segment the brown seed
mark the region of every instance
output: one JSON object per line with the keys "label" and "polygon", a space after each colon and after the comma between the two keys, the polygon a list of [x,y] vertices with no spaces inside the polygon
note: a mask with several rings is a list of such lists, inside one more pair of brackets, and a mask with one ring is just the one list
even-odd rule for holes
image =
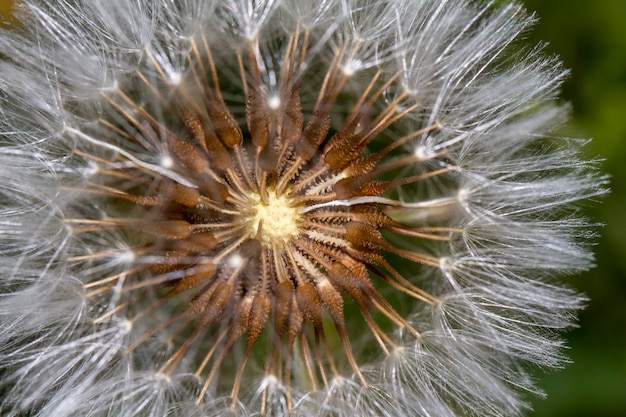
{"label": "brown seed", "polygon": [[274,147],[271,142],[268,142],[261,150],[259,154],[259,165],[262,170],[266,172],[272,172],[276,171],[278,160],[278,155]]}
{"label": "brown seed", "polygon": [[348,296],[354,300],[361,301],[362,299],[362,295],[360,281],[346,266],[338,262],[334,262],[331,266],[328,272],[333,282],[337,287],[342,289]]}
{"label": "brown seed", "polygon": [[154,236],[166,239],[182,239],[186,238],[191,234],[193,230],[189,222],[182,220],[156,220],[150,221],[150,220],[127,224],[127,226],[145,233]]}
{"label": "brown seed", "polygon": [[177,203],[187,207],[193,207],[197,205],[200,201],[200,194],[198,190],[194,188],[188,187],[182,185],[174,182],[171,186],[172,190],[172,199]]}
{"label": "brown seed", "polygon": [[193,115],[184,107],[179,107],[182,114],[186,124],[196,144],[200,146],[205,152],[208,152],[204,138],[205,136],[204,128],[200,119],[200,118]]}
{"label": "brown seed", "polygon": [[195,173],[207,173],[210,169],[210,165],[205,152],[200,148],[177,137],[168,134],[167,139],[169,145],[169,149],[179,162],[190,170]]}
{"label": "brown seed", "polygon": [[324,159],[327,165],[335,172],[340,172],[354,160],[357,158],[361,150],[359,145],[362,139],[360,135],[355,134],[350,131],[342,131],[335,134],[331,141],[335,146],[327,146],[324,156]]}
{"label": "brown seed", "polygon": [[353,221],[344,224],[344,237],[353,245],[359,248],[362,248],[370,250],[377,250],[385,246],[386,242],[380,232],[375,228],[369,224]]}
{"label": "brown seed", "polygon": [[274,316],[275,328],[278,333],[282,333],[285,329],[287,327],[292,309],[292,301],[295,290],[290,281],[284,281],[279,283],[274,292]]}
{"label": "brown seed", "polygon": [[205,131],[204,141],[210,161],[212,162],[212,168],[215,168],[220,171],[226,171],[233,168],[233,163],[229,152],[222,142],[219,139],[216,134],[212,129],[208,128]]}
{"label": "brown seed", "polygon": [[298,140],[302,132],[303,126],[302,108],[301,106],[299,90],[299,86],[296,85],[289,91],[291,95],[287,99],[287,104],[285,107],[281,125],[280,134],[285,143],[293,143]]}
{"label": "brown seed", "polygon": [[249,343],[256,341],[263,331],[268,320],[271,306],[271,299],[266,293],[260,293],[255,296],[250,310],[250,314],[248,324],[248,337]]}
{"label": "brown seed", "polygon": [[226,147],[231,149],[237,146],[240,146],[243,140],[243,136],[239,125],[225,106],[224,103],[220,103],[216,98],[210,98],[207,107],[207,111],[208,113],[217,135],[221,141]]}
{"label": "brown seed", "polygon": [[379,156],[375,154],[369,154],[354,159],[344,166],[343,173],[348,176],[358,176],[365,175],[371,172],[376,165],[379,159]]}
{"label": "brown seed", "polygon": [[343,299],[340,293],[328,280],[325,280],[316,284],[316,289],[319,296],[323,304],[329,311],[335,319],[339,319],[343,320]]}
{"label": "brown seed", "polygon": [[208,198],[212,202],[219,204],[223,203],[229,195],[228,187],[224,184],[217,182],[211,178],[205,175],[201,177],[201,180],[197,182],[198,189],[202,195]]}
{"label": "brown seed", "polygon": [[250,259],[255,258],[259,256],[262,250],[262,246],[261,242],[257,239],[248,239],[242,243],[240,247],[238,252],[242,258],[246,259]]}
{"label": "brown seed", "polygon": [[322,142],[325,140],[330,126],[330,114],[326,111],[316,110],[307,124],[299,140],[296,145],[296,154],[304,160],[310,160],[317,151]]}
{"label": "brown seed", "polygon": [[264,96],[261,92],[252,89],[248,95],[246,102],[246,115],[247,123],[250,134],[250,138],[253,144],[262,149],[267,144],[269,135],[269,114]]}
{"label": "brown seed", "polygon": [[201,254],[210,251],[215,248],[218,242],[217,238],[210,232],[195,232],[185,239],[169,241],[164,243],[164,246],[173,251],[179,251],[187,253],[196,253]]}
{"label": "brown seed", "polygon": [[193,315],[201,317],[201,323],[208,324],[213,322],[218,319],[225,311],[227,306],[231,300],[234,290],[233,285],[226,280],[215,285],[211,285],[208,289],[192,300],[189,304],[186,311]]}
{"label": "brown seed", "polygon": [[168,293],[168,297],[180,293],[207,283],[208,280],[213,277],[217,270],[217,266],[213,263],[202,263],[202,271],[188,275],[180,279],[176,283]]}
{"label": "brown seed", "polygon": [[296,295],[296,301],[305,318],[311,320],[315,326],[321,328],[322,324],[322,311],[320,299],[313,285],[307,282],[299,283],[295,291]]}

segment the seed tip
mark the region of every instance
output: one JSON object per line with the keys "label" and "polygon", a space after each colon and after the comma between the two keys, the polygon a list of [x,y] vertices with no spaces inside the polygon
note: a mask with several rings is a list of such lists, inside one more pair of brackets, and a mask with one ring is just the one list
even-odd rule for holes
{"label": "seed tip", "polygon": [[281,105],[281,98],[275,95],[271,95],[273,96],[268,97],[267,103],[268,107],[272,110],[279,110]]}

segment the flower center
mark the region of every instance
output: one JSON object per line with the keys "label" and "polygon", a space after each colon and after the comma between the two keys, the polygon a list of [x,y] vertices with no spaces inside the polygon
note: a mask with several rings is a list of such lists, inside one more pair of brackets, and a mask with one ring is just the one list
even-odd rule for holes
{"label": "flower center", "polygon": [[[250,43],[248,52],[231,57],[241,64],[241,90],[230,82],[221,86],[219,73],[206,38],[193,43],[189,76],[155,99],[173,109],[171,120],[132,100],[133,95],[117,89],[107,96],[113,121],[101,120],[108,133],[132,140],[129,149],[142,146],[149,162],[155,149],[168,148],[159,166],[120,152],[109,161],[96,155],[90,159],[104,166],[83,191],[112,201],[96,205],[92,218],[69,219],[79,238],[103,231],[122,231],[134,253],[133,262],[103,277],[97,267],[84,286],[94,305],[110,306],[112,298],[121,302],[93,320],[99,325],[122,313],[137,323],[137,339],[127,350],[151,352],[151,339],[162,335],[174,348],[158,369],[163,375],[179,371],[205,378],[196,401],[199,405],[209,391],[230,392],[233,408],[238,404],[239,390],[256,371],[245,367],[248,359],[259,349],[265,356],[264,377],[276,376],[287,388],[287,408],[291,408],[290,385],[296,370],[306,369],[305,384],[318,389],[343,372],[352,372],[365,387],[367,383],[349,340],[362,331],[356,327],[349,330],[345,316],[360,310],[363,328],[369,329],[383,352],[389,354],[398,346],[379,323],[379,319],[419,336],[420,332],[381,295],[377,287],[390,287],[413,300],[435,305],[439,300],[404,277],[393,265],[398,258],[439,269],[439,258],[419,251],[412,240],[448,241],[447,234],[459,232],[448,227],[404,225],[387,214],[400,209],[437,209],[458,200],[408,204],[392,198],[405,192],[400,188],[453,171],[444,165],[433,172],[420,155],[405,154],[402,146],[438,127],[436,123],[385,143],[389,136],[379,134],[418,108],[418,104],[404,103],[404,96],[388,101],[385,94],[396,79],[382,80],[383,72],[376,72],[352,109],[336,103],[350,75],[333,59],[315,100],[301,92],[309,36],[298,33],[288,40],[276,96],[267,97],[256,45]],[[108,247],[100,253],[77,256],[77,262],[118,254]],[[344,353],[333,354],[331,345],[341,344]],[[157,74],[165,73],[153,56]],[[244,116],[241,112],[241,99],[231,97],[245,97]],[[108,207],[104,219],[99,206]],[[138,85],[150,81],[142,75]],[[80,157],[90,158],[87,148]]]}
{"label": "flower center", "polygon": [[292,205],[289,198],[285,195],[277,196],[273,190],[268,192],[266,198],[263,200],[259,194],[253,194],[252,198],[254,210],[250,221],[250,225],[252,234],[257,235],[261,243],[269,246],[273,243],[284,243],[299,234],[298,222],[300,215],[297,208]]}

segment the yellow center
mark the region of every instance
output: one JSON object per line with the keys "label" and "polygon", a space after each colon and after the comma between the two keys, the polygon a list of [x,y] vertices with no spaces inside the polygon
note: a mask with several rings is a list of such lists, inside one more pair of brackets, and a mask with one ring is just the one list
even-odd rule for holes
{"label": "yellow center", "polygon": [[297,225],[300,215],[297,207],[290,206],[290,199],[284,195],[278,196],[277,196],[273,190],[267,192],[266,202],[256,193],[252,197],[254,209],[251,221],[251,232],[260,239],[263,244],[277,243],[284,242],[300,233]]}

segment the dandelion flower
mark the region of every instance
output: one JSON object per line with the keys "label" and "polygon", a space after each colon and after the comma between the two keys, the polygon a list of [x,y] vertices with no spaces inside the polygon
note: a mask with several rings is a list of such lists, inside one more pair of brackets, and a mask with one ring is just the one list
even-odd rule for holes
{"label": "dandelion flower", "polygon": [[565,71],[538,47],[526,47],[518,41],[533,21],[518,5],[499,6],[471,1],[397,0],[230,0],[224,1],[24,0],[16,13],[22,24],[0,36],[0,189],[1,193],[0,394],[4,416],[398,416],[520,416],[528,407],[526,393],[539,393],[530,374],[533,367],[556,367],[563,362],[558,331],[569,327],[584,298],[556,283],[557,276],[589,268],[592,259],[582,240],[588,235],[585,222],[576,213],[578,201],[601,193],[603,180],[578,155],[581,142],[553,136],[568,110],[554,102]]}

